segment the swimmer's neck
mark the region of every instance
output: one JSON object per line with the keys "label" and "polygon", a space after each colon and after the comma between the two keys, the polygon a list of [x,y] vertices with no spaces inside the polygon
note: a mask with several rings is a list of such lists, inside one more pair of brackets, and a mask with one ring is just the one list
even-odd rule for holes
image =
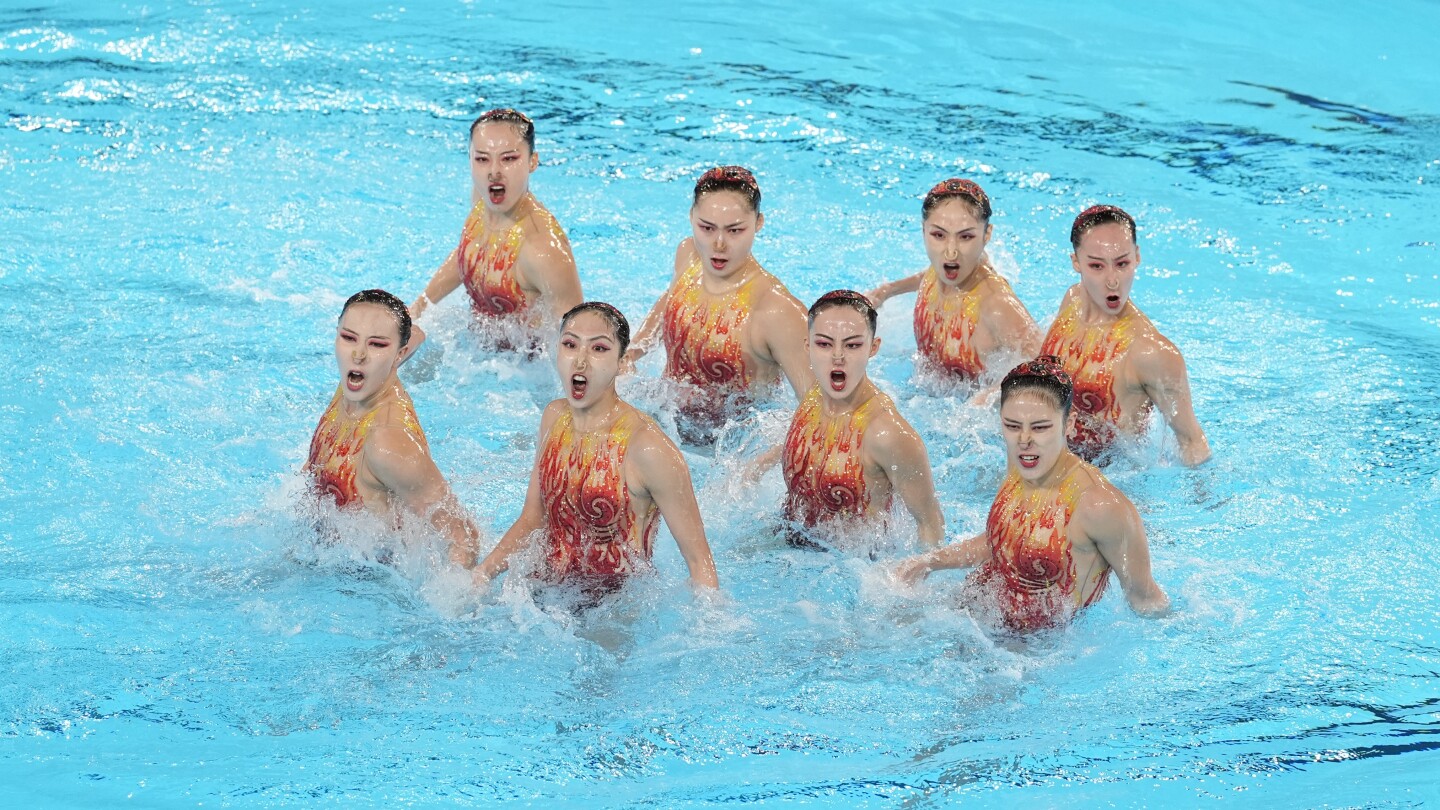
{"label": "swimmer's neck", "polygon": [[623,404],[612,386],[607,391],[605,395],[592,404],[580,408],[571,403],[567,402],[571,410],[572,423],[576,431],[583,433],[595,432],[609,428],[618,416]]}
{"label": "swimmer's neck", "polygon": [[508,213],[504,213],[491,209],[487,204],[484,208],[484,221],[487,229],[507,228],[533,214],[539,202],[534,198],[533,193],[527,190],[526,194],[510,209]]}
{"label": "swimmer's neck", "polygon": [[845,415],[855,412],[877,394],[878,389],[867,376],[847,397],[840,399],[833,398],[821,390],[821,412],[824,417],[831,418]]}
{"label": "swimmer's neck", "polygon": [[731,292],[742,286],[755,276],[762,268],[752,254],[747,255],[739,269],[729,276],[722,279],[716,277],[702,257],[701,285],[706,292],[712,295],[723,295]]}

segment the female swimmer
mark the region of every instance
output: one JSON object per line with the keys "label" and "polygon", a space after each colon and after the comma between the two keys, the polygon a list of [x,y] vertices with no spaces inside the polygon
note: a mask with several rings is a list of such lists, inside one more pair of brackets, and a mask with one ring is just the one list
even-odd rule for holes
{"label": "female swimmer", "polygon": [[1070,436],[1072,450],[1094,462],[1120,435],[1143,432],[1152,407],[1157,406],[1178,440],[1181,461],[1190,467],[1209,459],[1209,443],[1194,413],[1185,362],[1177,347],[1163,336],[1129,298],[1140,258],[1134,218],[1116,206],[1102,205],[1087,209],[1075,219],[1071,233],[1073,266],[1081,281],[1069,289],[1042,345],[1041,353],[1056,356],[1074,380],[1074,400],[1078,415]]}
{"label": "female swimmer", "polygon": [[815,384],[805,359],[805,310],[798,300],[752,256],[751,249],[756,234],[764,225],[759,187],[752,173],[739,166],[724,166],[707,171],[697,181],[690,215],[693,233],[677,249],[672,283],[653,307],[637,335],[626,370],[660,338],[667,350],[664,376],[687,386],[679,404],[678,425],[682,440],[695,446],[713,443],[716,431],[784,374],[798,399]]}
{"label": "female swimmer", "polygon": [[[876,312],[864,295],[848,290],[835,290],[819,298],[809,310],[808,350],[810,367],[819,384],[809,390],[792,418],[783,448],[783,474],[787,488],[784,512],[789,521],[803,527],[834,527],[836,522],[887,515],[892,494],[897,492],[917,524],[920,543],[935,549],[943,538],[944,520],[935,491],[927,453],[923,441],[896,409],[890,397],[878,390],[866,373],[868,361],[879,349],[880,339],[875,336]],[[795,535],[791,543],[804,546],[815,545]]]}
{"label": "female swimmer", "polygon": [[1065,434],[1071,420],[1071,380],[1054,358],[1044,357],[1018,365],[1002,380],[1000,416],[1009,470],[991,506],[984,532],[969,539],[911,558],[896,568],[899,579],[911,584],[940,569],[980,566],[965,581],[965,598],[985,615],[994,610],[1006,629],[1020,633],[1065,624],[1081,609],[1098,601],[1106,589],[1109,571],[1114,568],[1129,604],[1138,614],[1155,615],[1166,612],[1170,601],[1152,577],[1149,550],[1144,527],[1132,503],[1101,474],[1067,448]]}
{"label": "female swimmer", "polygon": [[559,223],[529,190],[529,177],[538,165],[533,121],[513,109],[494,109],[480,115],[470,126],[470,147],[473,207],[463,227],[459,245],[447,258],[409,310],[417,321],[431,304],[439,301],[463,284],[470,297],[475,321],[501,347],[532,351],[538,342],[537,325],[558,317],[582,300],[581,286],[571,248]]}
{"label": "female swimmer", "polygon": [[996,360],[1006,355],[1032,357],[1039,344],[1039,329],[1008,283],[990,264],[985,249],[992,235],[990,199],[978,184],[964,179],[948,179],[929,190],[922,205],[922,226],[929,267],[917,274],[878,286],[870,295],[877,307],[894,295],[918,291],[913,316],[913,327],[922,366],[968,381],[976,381]]}
{"label": "female swimmer", "polygon": [[539,577],[547,582],[572,584],[589,594],[601,595],[619,587],[631,575],[648,567],[659,516],[664,518],[689,569],[690,581],[697,586],[718,588],[717,576],[686,463],[678,449],[650,418],[619,398],[613,384],[629,342],[629,327],[622,314],[608,303],[586,302],[568,311],[562,319],[556,364],[567,395],[550,403],[543,413],[536,457],[522,513],[490,554],[474,570],[475,581],[482,587],[507,567],[509,558],[540,533],[544,559]]}
{"label": "female swimmer", "polygon": [[478,533],[434,463],[412,403],[395,371],[413,350],[411,318],[402,300],[385,291],[371,288],[348,298],[340,317],[334,346],[341,382],[313,435],[305,470],[317,490],[341,507],[362,507],[373,513],[395,515],[397,507],[426,518],[449,541],[451,558],[464,567],[474,566]]}

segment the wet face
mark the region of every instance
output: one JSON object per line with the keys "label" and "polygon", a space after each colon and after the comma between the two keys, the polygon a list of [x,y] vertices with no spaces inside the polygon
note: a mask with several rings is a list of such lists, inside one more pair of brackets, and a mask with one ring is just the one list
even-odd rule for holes
{"label": "wet face", "polygon": [[394,314],[381,305],[370,303],[356,303],[346,309],[336,330],[335,353],[342,385],[341,393],[346,400],[358,403],[368,400],[384,389],[409,350],[400,346],[398,321]]}
{"label": "wet face", "polygon": [[538,156],[530,151],[519,128],[513,123],[501,121],[483,123],[476,128],[472,137],[470,150],[472,182],[479,191],[486,208],[496,213],[507,214],[527,195],[529,177],[538,165]]}
{"label": "wet face", "polygon": [[952,286],[967,280],[979,265],[993,228],[976,217],[971,205],[958,198],[949,198],[938,204],[923,222],[925,248],[930,262],[941,282]]}
{"label": "wet face", "polygon": [[1020,390],[1008,397],[1000,409],[1002,432],[1006,444],[1008,465],[1026,480],[1033,482],[1048,474],[1067,451],[1067,420],[1062,409],[1042,393],[1034,390]]}
{"label": "wet face", "polygon": [[601,315],[592,311],[584,311],[571,318],[562,329],[556,356],[557,369],[568,401],[572,407],[582,409],[590,407],[605,398],[608,392],[612,391],[621,358],[618,339],[611,324]]}
{"label": "wet face", "polygon": [[809,331],[808,345],[810,365],[824,395],[834,400],[847,400],[866,379],[866,369],[870,358],[878,352],[880,340],[871,333],[866,317],[850,306],[833,306],[818,312]]}
{"label": "wet face", "polygon": [[700,256],[703,270],[723,278],[738,272],[749,260],[755,235],[763,225],[763,215],[750,208],[749,201],[737,191],[720,190],[704,194],[692,208],[691,219],[695,247]]}
{"label": "wet face", "polygon": [[1094,227],[1084,234],[1076,251],[1072,255],[1072,264],[1081,278],[1082,287],[1093,303],[1107,314],[1118,315],[1127,304],[1140,258],[1138,247],[1134,243],[1127,228],[1123,224],[1110,222]]}

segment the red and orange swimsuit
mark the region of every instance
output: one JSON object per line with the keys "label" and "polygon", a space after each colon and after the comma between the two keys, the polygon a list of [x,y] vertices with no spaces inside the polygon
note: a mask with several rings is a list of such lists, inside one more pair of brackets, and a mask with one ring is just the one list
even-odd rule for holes
{"label": "red and orange swimsuit", "polygon": [[785,440],[782,470],[788,488],[783,512],[788,520],[808,527],[837,518],[869,517],[879,510],[871,502],[863,465],[862,446],[863,436],[876,411],[889,403],[889,397],[878,392],[849,415],[833,420],[825,419],[821,410],[823,394],[817,385],[809,391],[793,417]]}
{"label": "red and orange swimsuit", "polygon": [[[476,203],[464,225],[458,249],[461,280],[470,297],[475,314],[485,319],[518,319],[523,322],[538,297],[522,289],[514,270],[524,242],[526,218],[522,218],[507,229],[492,231],[486,228],[484,203]],[[535,217],[549,230],[551,239],[561,243],[566,241],[564,231],[556,220],[537,207]]]}
{"label": "red and orange swimsuit", "polygon": [[[322,416],[312,437],[306,469],[311,476],[317,491],[331,497],[340,508],[363,502],[356,483],[356,465],[376,415],[387,406],[377,407],[361,418],[342,425],[339,416],[344,401],[338,387],[332,401]],[[409,397],[402,395],[392,403],[400,409],[401,423],[406,432],[428,451],[428,444]]]}
{"label": "red and orange swimsuit", "polygon": [[[981,283],[958,295],[947,295],[943,285],[932,266],[924,273],[918,290],[913,320],[913,327],[918,351],[927,364],[966,380],[976,380],[985,370],[985,366],[975,347],[975,334],[980,325]],[[993,279],[1009,288],[1008,282],[996,274],[990,273]],[[984,267],[975,269],[976,274],[986,272]]]}
{"label": "red and orange swimsuit", "polygon": [[994,603],[1006,628],[1019,633],[1065,624],[1079,609],[1099,601],[1107,586],[1109,566],[1103,560],[1080,581],[1067,532],[1083,489],[1077,475],[1083,468],[1079,463],[1054,494],[1040,491],[1025,494],[1022,478],[1013,469],[1002,484],[988,514],[986,529],[993,557],[969,576],[966,589],[987,604]]}
{"label": "red and orange swimsuit", "polygon": [[[1118,393],[1115,389],[1117,367],[1130,348],[1143,317],[1133,307],[1105,329],[1089,327],[1082,319],[1082,299],[1077,294],[1058,313],[1044,340],[1040,355],[1055,355],[1074,381],[1073,404],[1077,414],[1074,431],[1068,438],[1071,449],[1087,461],[1094,461],[1116,439],[1121,412]],[[1150,406],[1148,402],[1139,418],[1143,422]]]}
{"label": "red and orange swimsuit", "polygon": [[683,397],[679,407],[682,437],[691,444],[706,444],[713,440],[713,432],[723,425],[732,409],[744,406],[749,391],[755,382],[754,373],[747,363],[742,339],[748,326],[759,290],[759,274],[722,296],[709,296],[703,288],[701,263],[698,255],[683,272],[668,297],[662,321],[662,337],[667,355],[664,376],[690,385],[697,389]]}
{"label": "red and orange swimsuit", "polygon": [[564,410],[543,440],[539,461],[539,484],[547,522],[545,552],[547,571],[544,578],[553,582],[570,581],[603,589],[620,585],[626,576],[642,568],[651,559],[659,514],[653,503],[643,516],[632,515],[631,500],[624,474],[624,459],[633,433],[641,427],[637,413],[623,413],[605,432],[585,433],[576,431],[570,410]]}

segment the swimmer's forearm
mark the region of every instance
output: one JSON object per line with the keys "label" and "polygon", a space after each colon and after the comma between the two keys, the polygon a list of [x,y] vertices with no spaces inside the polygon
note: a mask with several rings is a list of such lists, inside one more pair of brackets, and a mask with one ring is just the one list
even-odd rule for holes
{"label": "swimmer's forearm", "polygon": [[881,284],[871,291],[869,297],[876,308],[881,306],[885,301],[894,296],[918,291],[924,272],[923,271],[910,276]]}
{"label": "swimmer's forearm", "polygon": [[418,318],[430,304],[437,303],[460,286],[458,247],[447,258],[438,269],[422,293],[410,306],[411,318]]}
{"label": "swimmer's forearm", "polygon": [[980,534],[921,555],[930,571],[974,567],[989,558],[989,545],[985,534]]}
{"label": "swimmer's forearm", "polygon": [[1177,439],[1180,444],[1180,454],[1182,463],[1189,467],[1199,466],[1210,459],[1212,455],[1207,439],[1201,431],[1198,436],[1188,438],[1177,435]]}

